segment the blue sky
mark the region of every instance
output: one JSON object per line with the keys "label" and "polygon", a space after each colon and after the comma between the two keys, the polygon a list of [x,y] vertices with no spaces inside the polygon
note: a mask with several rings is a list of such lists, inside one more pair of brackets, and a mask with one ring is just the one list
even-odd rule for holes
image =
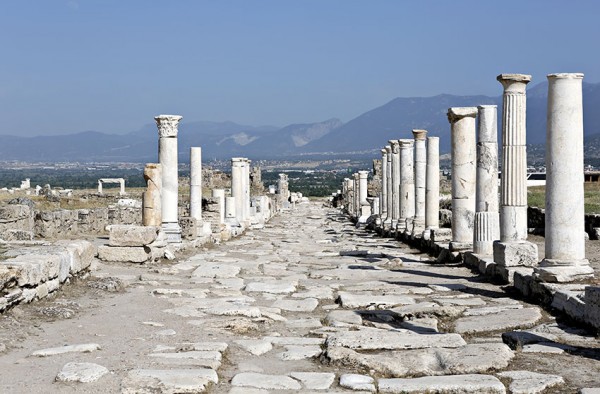
{"label": "blue sky", "polygon": [[505,1],[297,0],[189,0],[167,1],[139,0],[18,0],[0,0],[0,118],[0,134],[39,135],[95,130],[110,133],[126,133],[153,121],[153,116],[160,113],[182,114],[185,120],[235,121],[242,124],[283,126],[287,124],[319,121],[334,117],[347,121],[396,97],[429,96],[442,93],[500,95],[501,87],[494,77],[500,73],[531,73],[535,84],[544,80],[550,72],[584,72],[586,82],[600,83],[600,1]]}

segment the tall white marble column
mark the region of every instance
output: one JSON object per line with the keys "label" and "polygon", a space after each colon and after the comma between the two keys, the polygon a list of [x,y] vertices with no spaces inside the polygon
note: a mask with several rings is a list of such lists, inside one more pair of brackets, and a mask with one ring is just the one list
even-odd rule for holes
{"label": "tall white marble column", "polygon": [[476,195],[476,209],[474,225],[474,240],[473,249],[474,253],[482,255],[493,255],[493,242],[499,239],[498,186],[498,156],[497,133],[497,105],[484,105],[478,107],[478,122],[479,126],[477,148],[477,172]]}
{"label": "tall white marble column", "polygon": [[477,107],[456,107],[448,109],[448,119],[451,125],[451,142],[452,196],[452,240],[449,248],[454,251],[466,250],[472,248],[475,207],[476,161],[476,129],[475,120],[477,113]]}
{"label": "tall white marble column", "polygon": [[503,97],[502,130],[502,167],[500,213],[500,241],[493,244],[494,261],[501,266],[529,266],[537,264],[537,246],[527,241],[527,188],[526,184],[527,174],[526,143],[526,86],[531,80],[531,76],[522,74],[501,74],[497,78],[504,88]]}
{"label": "tall white marble column", "polygon": [[415,195],[414,172],[414,140],[410,139],[399,139],[400,159],[400,197],[399,210],[400,210],[397,228],[398,233],[412,228],[411,224],[415,213]]}
{"label": "tall white marble column", "polygon": [[367,219],[371,216],[371,205],[367,199],[368,193],[368,171],[358,171],[359,179],[359,209],[358,216],[359,216],[358,223],[366,223]]}
{"label": "tall white marble column", "polygon": [[245,169],[244,171],[245,159],[243,158],[232,158],[231,161],[232,166],[231,179],[231,197],[235,198],[235,207],[236,219],[242,224],[244,220],[244,208],[245,200],[246,196],[244,188],[244,181]]}
{"label": "tall white marble column", "polygon": [[585,256],[584,190],[583,119],[583,110],[582,87],[583,74],[577,73],[548,74],[548,101],[546,147],[545,244],[545,257],[535,271],[536,278],[550,282],[567,282],[592,277],[594,272]]}
{"label": "tall white marble column", "polygon": [[244,158],[244,167],[243,165],[244,172],[243,176],[244,188],[244,213],[243,211],[244,220],[249,221],[251,214],[250,215],[251,209],[251,196],[250,198],[251,193],[250,188],[251,190],[250,177],[250,170],[251,160]]}
{"label": "tall white marble column", "polygon": [[162,168],[162,191],[161,196],[162,218],[162,228],[166,236],[167,241],[171,243],[176,243],[181,242],[181,229],[178,222],[178,152],[177,143],[178,125],[183,116],[175,115],[160,115],[155,117],[158,130],[159,140],[159,162]]}
{"label": "tall white marble column", "polygon": [[431,230],[437,230],[439,227],[439,200],[440,190],[439,186],[440,178],[439,173],[440,169],[439,160],[439,137],[427,137],[427,156],[426,175],[425,230],[423,235],[425,239],[429,239]]}
{"label": "tall white marble column", "polygon": [[427,155],[426,140],[427,130],[413,130],[414,142],[414,168],[415,190],[415,211],[412,232],[414,234],[421,234],[424,229],[425,219],[426,180]]}
{"label": "tall white marble column", "polygon": [[381,187],[381,197],[379,202],[380,210],[380,217],[382,224],[386,220],[387,216],[387,201],[388,195],[387,186],[387,164],[388,166],[387,157],[387,149],[381,149],[382,159]]}
{"label": "tall white marble column", "polygon": [[387,195],[386,206],[386,217],[383,222],[383,226],[384,230],[390,229],[392,224],[393,208],[393,198],[392,175],[392,149],[390,144],[385,147],[386,155],[386,168],[385,179]]}
{"label": "tall white marble column", "polygon": [[399,140],[390,140],[389,142],[391,149],[391,183],[392,211],[390,227],[392,231],[395,231],[400,217],[400,159]]}
{"label": "tall white marble column", "polygon": [[190,216],[198,221],[202,221],[202,170],[201,147],[191,147],[190,150]]}

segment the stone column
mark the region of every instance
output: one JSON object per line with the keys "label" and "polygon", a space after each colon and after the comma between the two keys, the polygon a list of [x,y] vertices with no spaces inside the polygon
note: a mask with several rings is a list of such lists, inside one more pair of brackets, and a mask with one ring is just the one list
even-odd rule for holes
{"label": "stone column", "polygon": [[244,221],[244,207],[245,197],[244,182],[243,180],[245,171],[244,170],[244,158],[232,158],[231,161],[232,166],[231,179],[231,197],[235,198],[236,204],[235,209],[236,217],[240,223]]}
{"label": "stone column", "polygon": [[454,251],[466,250],[472,248],[475,206],[476,160],[476,133],[475,120],[477,113],[477,107],[456,107],[448,109],[448,118],[451,125],[451,143],[452,197],[452,240],[449,248]]}
{"label": "stone column", "polygon": [[250,188],[251,190],[250,177],[250,168],[251,160],[245,158],[244,173],[243,179],[244,185],[244,220],[249,221],[251,216],[251,193]]}
{"label": "stone column", "polygon": [[387,149],[381,149],[382,157],[382,162],[381,185],[381,198],[379,202],[380,204],[380,216],[382,223],[386,219],[387,215],[387,201],[388,195],[387,186]]}
{"label": "stone column", "polygon": [[359,185],[359,210],[358,214],[359,218],[359,223],[366,223],[367,219],[371,216],[371,204],[367,201],[368,191],[368,184],[367,180],[369,171],[358,171]]}
{"label": "stone column", "polygon": [[352,191],[353,187],[353,180],[349,178],[344,178],[346,194],[345,197],[345,208],[348,214],[351,214],[353,201],[353,195]]}
{"label": "stone column", "polygon": [[144,173],[144,178],[147,184],[147,188],[142,197],[142,224],[145,226],[161,226],[162,222],[161,198],[162,182],[162,173],[160,164],[152,163],[145,164]]}
{"label": "stone column", "polygon": [[583,74],[577,73],[548,74],[548,98],[546,152],[545,239],[545,257],[535,271],[535,276],[541,280],[551,282],[565,282],[592,277],[594,272],[585,256],[585,245],[583,156],[583,113],[582,84]]}
{"label": "stone column", "polygon": [[531,75],[515,74],[501,74],[497,78],[504,88],[503,97],[502,132],[502,165],[501,188],[500,217],[500,241],[494,243],[494,261],[501,266],[514,266],[525,265],[529,266],[537,264],[537,246],[527,241],[527,189],[526,185],[527,173],[526,146],[526,86],[531,80]]}
{"label": "stone column", "polygon": [[375,214],[380,211],[380,201],[379,197],[374,197],[372,198],[371,207],[371,211]]}
{"label": "stone column", "polygon": [[236,213],[237,206],[237,199],[232,196],[226,196],[225,199],[225,219],[227,223],[233,226],[238,226],[239,222],[237,218],[237,211]]}
{"label": "stone column", "polygon": [[358,172],[357,172],[353,174],[354,190],[355,190],[354,199],[354,215],[357,219],[360,215],[360,211],[361,207],[360,200],[360,181]]}
{"label": "stone column", "polygon": [[159,162],[162,167],[162,192],[161,196],[162,218],[162,228],[165,233],[168,242],[181,242],[181,229],[178,222],[178,154],[177,143],[178,125],[183,116],[171,115],[159,115],[154,118],[158,127],[159,141]]}
{"label": "stone column", "polygon": [[383,223],[384,230],[391,228],[393,211],[393,198],[392,175],[392,149],[390,145],[385,147],[386,155],[386,161],[387,159],[386,168],[385,179],[387,195],[386,204],[386,217]]}
{"label": "stone column", "polygon": [[424,229],[425,219],[426,180],[427,155],[426,140],[427,130],[413,130],[415,151],[414,162],[415,195],[415,212],[412,230],[413,234],[421,234]]}
{"label": "stone column", "polygon": [[399,139],[400,157],[400,183],[399,192],[400,190],[399,217],[397,227],[397,232],[402,232],[408,229],[412,229],[412,222],[415,212],[415,195],[414,172],[414,140],[410,139]]}
{"label": "stone column", "polygon": [[367,179],[368,181],[368,171],[360,171],[358,172],[359,176],[359,202],[361,206],[364,205],[368,205],[367,198],[368,194],[367,190],[368,184]]}
{"label": "stone column", "polygon": [[429,234],[431,230],[435,230],[439,228],[439,184],[440,178],[439,173],[440,169],[439,164],[439,137],[427,137],[427,154],[426,177],[426,197],[425,220],[425,227],[424,238],[429,238]]}
{"label": "stone column", "polygon": [[120,190],[119,195],[124,196],[126,194],[125,191],[125,180],[121,178],[119,184],[120,182]]}
{"label": "stone column", "polygon": [[391,148],[391,191],[390,195],[392,199],[392,212],[390,225],[392,230],[396,230],[398,224],[398,220],[400,216],[400,194],[399,196],[400,188],[400,161],[399,140],[391,140],[389,141]]}
{"label": "stone column", "polygon": [[102,181],[100,180],[98,180],[98,186],[97,190],[98,194],[102,194],[103,192],[103,188]]}
{"label": "stone column", "polygon": [[201,147],[191,147],[190,150],[190,217],[198,221],[202,221],[202,170]]}
{"label": "stone column", "polygon": [[224,189],[213,189],[212,192],[212,197],[218,200],[219,214],[219,224],[223,224],[225,220],[225,193]]}
{"label": "stone column", "polygon": [[476,195],[476,210],[474,224],[474,240],[473,249],[474,253],[482,255],[493,255],[493,242],[499,239],[498,189],[498,156],[497,133],[497,105],[491,105],[478,106],[478,123],[479,127],[477,147],[477,172]]}

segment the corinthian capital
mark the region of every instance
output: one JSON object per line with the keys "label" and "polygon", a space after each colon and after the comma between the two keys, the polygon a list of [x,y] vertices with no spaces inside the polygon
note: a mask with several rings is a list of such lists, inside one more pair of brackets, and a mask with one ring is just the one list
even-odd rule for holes
{"label": "corinthian capital", "polygon": [[182,116],[176,115],[159,115],[154,118],[156,122],[158,128],[159,138],[168,137],[177,137],[179,121],[182,119]]}

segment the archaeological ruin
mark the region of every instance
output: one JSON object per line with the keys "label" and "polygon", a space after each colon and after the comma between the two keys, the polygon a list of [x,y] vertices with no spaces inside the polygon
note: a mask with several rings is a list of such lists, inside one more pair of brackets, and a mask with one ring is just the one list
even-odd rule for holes
{"label": "archaeological ruin", "polygon": [[[97,192],[32,186],[27,178],[0,207],[0,313],[0,358],[3,362],[2,392],[240,393],[600,393],[600,286],[595,275],[599,263],[587,251],[597,249],[600,219],[587,217],[584,210],[582,74],[548,74],[547,185],[545,210],[527,206],[526,86],[532,77],[524,74],[500,74],[503,105],[456,106],[435,115],[444,118],[447,138],[426,127],[407,130],[413,138],[382,140],[371,166],[349,174],[328,198],[309,198],[295,188],[293,176],[275,172],[277,185],[265,188],[260,163],[245,157],[230,157],[230,172],[212,171],[199,146],[189,149],[189,177],[180,176],[179,115],[155,116],[156,162],[144,164],[144,188],[125,187],[125,178],[99,178]],[[440,142],[449,138],[449,181],[440,171]],[[120,191],[109,193],[102,185],[117,182]],[[69,208],[65,201],[88,206]]]}

